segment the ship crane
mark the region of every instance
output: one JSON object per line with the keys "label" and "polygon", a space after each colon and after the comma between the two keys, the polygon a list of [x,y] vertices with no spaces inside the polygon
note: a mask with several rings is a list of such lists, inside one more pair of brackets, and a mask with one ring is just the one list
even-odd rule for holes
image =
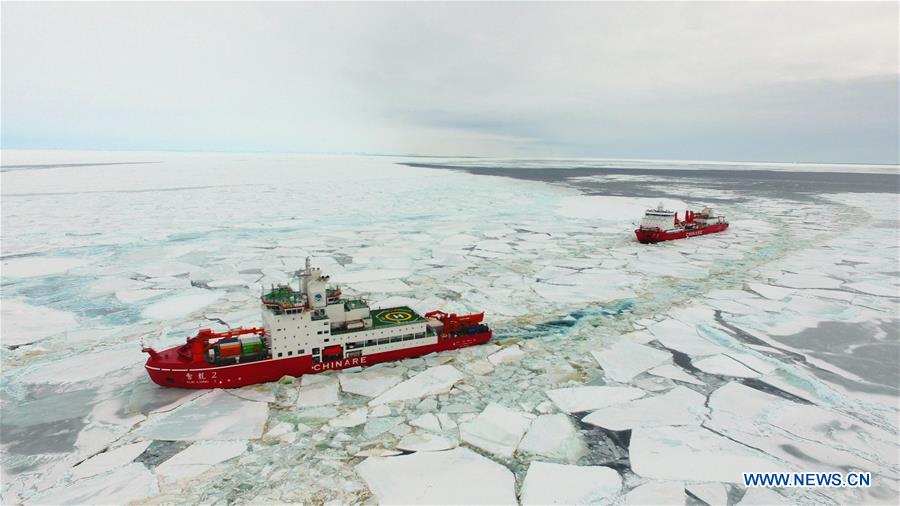
{"label": "ship crane", "polygon": [[[240,328],[230,330],[223,332],[215,332],[207,328],[199,330],[196,336],[188,338],[186,344],[182,346],[178,349],[179,356],[196,363],[201,363],[205,361],[205,353],[214,346],[219,340],[251,334],[262,336],[265,334],[265,329],[256,327],[248,328]],[[215,340],[215,342],[209,342]]]}
{"label": "ship crane", "polygon": [[439,310],[435,310],[424,314],[428,318],[438,319],[443,325],[443,335],[447,336],[459,331],[462,328],[473,326],[482,322],[485,312],[460,316],[454,313],[449,314]]}

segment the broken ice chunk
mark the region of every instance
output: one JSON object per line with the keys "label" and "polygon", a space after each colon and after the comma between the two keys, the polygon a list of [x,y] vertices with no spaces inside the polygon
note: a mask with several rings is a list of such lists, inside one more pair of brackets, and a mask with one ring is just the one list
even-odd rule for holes
{"label": "broken ice chunk", "polygon": [[455,448],[455,444],[443,437],[424,432],[410,434],[403,437],[397,445],[398,449],[410,451],[440,451]]}
{"label": "broken ice chunk", "polygon": [[633,430],[629,447],[632,470],[637,474],[644,477],[667,480],[710,481],[733,483],[742,482],[742,473],[751,468],[756,472],[785,472],[784,466],[769,459],[765,454],[751,449],[699,426],[662,426],[649,428],[640,427]]}
{"label": "broken ice chunk", "polygon": [[241,455],[247,450],[247,441],[206,441],[196,443],[165,461],[155,468],[156,474],[168,481],[175,481],[195,476],[204,473],[216,465]]}
{"label": "broken ice chunk", "polygon": [[430,413],[426,413],[416,418],[409,422],[412,425],[436,433],[440,433],[442,430],[440,422],[434,414]]}
{"label": "broken ice chunk", "polygon": [[357,426],[366,423],[368,411],[366,407],[362,407],[351,411],[339,417],[333,419],[329,421],[329,426],[341,428],[348,428]]}
{"label": "broken ice chunk", "polygon": [[651,481],[637,486],[625,495],[623,503],[627,506],[641,506],[645,505],[664,506],[680,506],[685,504],[686,500],[684,486],[683,482],[677,481]]}
{"label": "broken ice chunk", "polygon": [[728,501],[728,492],[725,486],[720,483],[709,482],[705,483],[694,483],[686,485],[685,490],[694,496],[703,501],[710,506],[726,506]]}
{"label": "broken ice chunk", "polygon": [[145,441],[125,445],[112,449],[94,456],[87,460],[79,464],[72,469],[72,479],[78,480],[107,472],[124,466],[130,463],[143,452],[150,445],[151,441]]}
{"label": "broken ice chunk", "polygon": [[131,463],[113,472],[79,480],[73,484],[66,484],[46,491],[29,499],[28,504],[126,504],[153,496],[158,493],[158,487],[157,480],[149,470],[141,463]]}
{"label": "broken ice chunk", "polygon": [[263,402],[248,401],[229,394],[222,390],[214,390],[168,412],[152,414],[136,433],[144,438],[163,440],[233,440],[258,439],[262,434],[269,413],[268,404]]}
{"label": "broken ice chunk", "polygon": [[757,378],[761,376],[758,372],[747,367],[741,363],[726,355],[720,354],[701,359],[691,363],[697,368],[705,373],[727,376],[747,378]]}
{"label": "broken ice chunk", "polygon": [[519,445],[518,450],[556,460],[572,463],[576,463],[587,451],[586,445],[572,423],[568,416],[561,414],[539,415],[533,422]]}
{"label": "broken ice chunk", "polygon": [[693,326],[684,323],[673,319],[668,319],[663,321],[649,326],[648,329],[657,339],[661,343],[667,348],[676,350],[691,355],[710,355],[722,352],[723,348],[700,337]]}
{"label": "broken ice chunk", "polygon": [[630,387],[588,386],[580,386],[550,390],[546,392],[549,398],[563,411],[567,413],[573,413],[592,410],[632,400],[643,396],[645,392],[641,389]]}
{"label": "broken ice chunk", "polygon": [[391,402],[418,398],[448,392],[456,382],[465,376],[451,365],[441,365],[426,370],[407,380],[392,387],[377,397],[368,402],[371,407]]}
{"label": "broken ice chunk", "polygon": [[519,361],[525,354],[517,344],[506,347],[489,356],[488,359],[495,367],[505,363],[511,363]]}
{"label": "broken ice chunk", "polygon": [[611,504],[617,502],[622,486],[622,478],[615,470],[604,466],[578,466],[531,461],[521,489],[521,505],[566,505]]}
{"label": "broken ice chunk", "polygon": [[166,320],[179,318],[188,315],[205,307],[211,304],[223,296],[222,292],[218,292],[195,288],[191,288],[171,297],[166,298],[149,306],[143,310],[142,314],[145,318],[157,320]]}
{"label": "broken ice chunk", "polygon": [[[466,448],[459,447],[451,450],[436,452],[417,452],[407,455],[392,457],[370,457],[355,467],[380,504],[427,504],[516,505],[515,480],[512,473],[503,466]],[[415,477],[412,479],[398,479],[398,477]]]}
{"label": "broken ice chunk", "polygon": [[338,375],[341,387],[344,392],[371,397],[377,397],[392,387],[404,380],[404,369],[399,367],[378,367],[376,368],[369,368],[362,371],[353,373],[343,372]]}
{"label": "broken ice chunk", "polygon": [[664,394],[604,408],[595,411],[583,418],[583,422],[610,430],[619,431],[643,427],[667,425],[699,425],[706,410],[705,406],[706,396],[682,386],[678,386]]}
{"label": "broken ice chunk", "polygon": [[511,458],[524,434],[532,422],[532,418],[524,413],[511,410],[496,403],[491,403],[473,420],[460,424],[460,438],[464,441],[491,453],[506,458]]}
{"label": "broken ice chunk", "polygon": [[670,364],[666,364],[652,369],[648,371],[650,374],[661,377],[683,382],[698,385],[703,385],[706,384],[692,376],[676,365]]}
{"label": "broken ice chunk", "polygon": [[307,376],[303,376],[301,385],[296,403],[296,407],[314,407],[337,403],[339,402],[338,381],[335,377],[318,376],[319,380],[307,380]]}
{"label": "broken ice chunk", "polygon": [[592,351],[591,354],[605,372],[606,376],[617,382],[626,383],[642,372],[666,362],[671,358],[672,354],[626,340],[620,340],[611,347],[600,351]]}
{"label": "broken ice chunk", "polygon": [[4,300],[0,310],[0,325],[2,325],[2,344],[7,347],[18,346],[35,342],[50,336],[75,329],[78,325],[75,315],[69,312],[45,307],[36,306],[16,300]]}

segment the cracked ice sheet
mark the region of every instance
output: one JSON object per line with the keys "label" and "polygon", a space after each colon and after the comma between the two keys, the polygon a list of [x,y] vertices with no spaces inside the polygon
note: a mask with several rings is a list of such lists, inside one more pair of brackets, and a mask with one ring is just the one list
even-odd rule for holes
{"label": "cracked ice sheet", "polygon": [[517,411],[512,410],[495,403],[491,403],[476,417],[470,421],[460,424],[459,428],[461,440],[474,446],[493,454],[507,459],[511,458],[523,436],[531,424],[533,416]]}
{"label": "cracked ice sheet", "polygon": [[0,315],[0,325],[2,325],[1,339],[2,345],[7,347],[18,346],[35,342],[57,334],[77,329],[78,325],[75,315],[69,312],[46,307],[32,305],[18,300],[4,300],[2,304],[2,315]]}
{"label": "cracked ice sheet", "polygon": [[[417,452],[409,455],[389,457],[369,457],[355,467],[380,504],[463,504],[516,505],[515,479],[508,469],[466,448],[456,448],[451,450],[432,452]],[[398,479],[398,477],[416,477],[413,479]]]}
{"label": "cracked ice sheet", "polygon": [[622,488],[622,479],[618,472],[608,467],[600,466],[579,466],[532,461],[529,467],[522,485],[521,500],[522,505],[568,505],[611,504],[617,502]]}
{"label": "cracked ice sheet", "polygon": [[598,351],[591,351],[592,355],[608,377],[617,382],[626,383],[642,372],[662,364],[671,359],[671,354],[650,347],[624,340],[620,340],[609,348]]}
{"label": "cracked ice sheet", "polygon": [[392,402],[419,398],[448,392],[454,384],[464,378],[463,374],[450,365],[443,365],[427,369],[413,377],[394,386],[369,402],[370,407]]}
{"label": "cracked ice sheet", "polygon": [[610,430],[620,431],[642,427],[692,425],[700,425],[707,411],[705,406],[706,396],[682,386],[678,386],[665,393],[652,397],[648,397],[596,410],[582,419],[583,422]]}
{"label": "cracked ice sheet", "polygon": [[638,388],[628,387],[594,386],[580,386],[550,390],[546,392],[547,396],[563,411],[567,413],[573,413],[598,409],[603,407],[622,403],[642,397],[646,392]]}
{"label": "cracked ice sheet", "polygon": [[846,489],[825,491],[826,496],[841,493],[845,500],[856,502],[883,502],[887,497],[894,505],[898,496],[896,473],[900,452],[895,433],[854,418],[816,406],[794,403],[737,383],[729,383],[710,394],[709,404],[711,411],[709,426],[734,440],[759,449],[789,464],[792,468],[804,470],[815,464],[817,470],[843,472],[848,468],[868,471],[881,476],[873,477],[873,486],[868,489]]}
{"label": "cracked ice sheet", "polygon": [[155,477],[142,463],[132,463],[113,472],[80,480],[71,484],[59,486],[29,499],[25,504],[125,504],[141,500],[154,495],[158,492],[158,486]]}
{"label": "cracked ice sheet", "polygon": [[151,415],[135,433],[142,437],[163,440],[239,440],[260,438],[268,418],[269,410],[268,403],[244,400],[221,390],[214,390],[186,403],[169,412]]}
{"label": "cracked ice sheet", "polygon": [[338,374],[341,388],[344,392],[371,397],[377,397],[392,387],[404,380],[405,368],[401,367],[380,366],[378,367],[372,367],[356,372],[342,372]]}
{"label": "cracked ice sheet", "polygon": [[193,444],[186,449],[168,459],[156,467],[155,473],[167,481],[178,481],[202,474],[211,469],[216,465],[241,455],[246,452],[248,445],[247,441],[206,441]]}

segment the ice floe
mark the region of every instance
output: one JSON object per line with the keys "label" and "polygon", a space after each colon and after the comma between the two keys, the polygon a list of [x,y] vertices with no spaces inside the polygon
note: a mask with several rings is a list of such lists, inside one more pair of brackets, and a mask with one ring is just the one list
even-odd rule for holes
{"label": "ice floe", "polygon": [[643,483],[634,488],[625,495],[623,503],[628,506],[681,506],[685,504],[685,490],[683,482],[673,481],[653,481]]}
{"label": "ice floe", "polygon": [[491,403],[476,417],[472,420],[459,425],[460,438],[463,441],[495,455],[505,458],[511,458],[522,438],[532,422],[533,417],[524,413],[512,410],[496,403]]}
{"label": "ice floe", "polygon": [[522,485],[520,496],[522,505],[569,505],[610,504],[618,502],[622,487],[622,479],[618,472],[608,467],[600,466],[580,466],[532,461],[529,467]]}
{"label": "ice floe", "polygon": [[679,367],[672,364],[665,364],[647,371],[652,375],[692,384],[697,385],[704,385],[703,382],[692,376]]}
{"label": "ice floe", "polygon": [[146,450],[152,441],[144,441],[125,445],[112,449],[94,456],[72,468],[72,479],[78,480],[104,473],[117,469],[131,463],[137,457]]}
{"label": "ice floe", "polygon": [[514,476],[508,469],[468,449],[461,447],[449,450],[433,452],[425,451],[395,457],[370,457],[357,465],[356,469],[380,504],[432,504],[517,505]]}
{"label": "ice floe", "polygon": [[73,330],[79,326],[74,314],[69,312],[51,308],[32,305],[21,301],[4,299],[2,306],[0,318],[1,333],[0,342],[4,346],[10,347],[23,345],[39,341],[47,337]]}
{"label": "ice floe", "polygon": [[247,450],[248,445],[247,441],[204,441],[195,443],[157,466],[155,471],[158,476],[166,480],[173,481],[187,479],[206,472],[218,464],[241,455]]}
{"label": "ice floe", "polygon": [[643,427],[690,425],[699,425],[707,411],[704,405],[707,397],[684,386],[677,386],[666,393],[604,408],[599,409],[584,417],[583,422],[610,430],[619,431]]}
{"label": "ice floe", "polygon": [[2,261],[2,276],[12,278],[26,278],[43,276],[47,276],[64,273],[74,268],[89,264],[89,260],[80,258],[68,257],[27,256],[9,259]]}
{"label": "ice floe", "polygon": [[728,503],[728,492],[725,486],[720,483],[707,482],[705,483],[691,483],[686,486],[685,490],[697,498],[703,501],[710,506],[726,506]]}
{"label": "ice floe", "polygon": [[262,435],[269,413],[268,403],[244,400],[221,390],[213,390],[168,412],[151,415],[136,433],[142,437],[161,440],[236,440],[257,439]]}
{"label": "ice floe", "polygon": [[514,344],[506,347],[488,356],[488,359],[492,365],[497,366],[506,363],[511,363],[519,361],[525,356],[525,352],[517,345]]}
{"label": "ice floe", "polygon": [[339,402],[339,384],[337,378],[328,376],[316,375],[304,375],[301,380],[301,385],[296,402],[297,407],[304,408],[321,406],[331,404],[335,404]]}
{"label": "ice floe", "polygon": [[649,326],[648,329],[656,338],[661,344],[670,349],[676,350],[691,355],[699,356],[716,354],[724,350],[721,347],[700,337],[694,327],[677,320],[669,319]]}
{"label": "ice floe", "polygon": [[762,375],[758,372],[749,368],[736,360],[724,354],[720,354],[711,356],[692,362],[693,366],[702,371],[711,374],[726,376],[746,378],[757,378]]}
{"label": "ice floe", "polygon": [[457,446],[446,438],[425,432],[418,432],[404,436],[397,444],[398,449],[410,451],[440,451],[453,448]]}
{"label": "ice floe", "polygon": [[577,462],[581,457],[587,453],[587,446],[567,415],[561,414],[543,414],[534,419],[518,447],[518,451],[541,456],[547,458],[573,464]]}
{"label": "ice floe", "polygon": [[371,397],[377,397],[392,387],[404,380],[404,369],[400,367],[375,367],[373,368],[368,368],[358,372],[341,372],[338,376],[341,388],[344,392]]}
{"label": "ice floe", "polygon": [[784,466],[761,453],[713,432],[704,427],[692,426],[664,426],[647,428],[639,427],[632,431],[629,448],[632,471],[643,477],[666,480],[713,481],[732,483],[742,483],[742,473],[749,469],[759,472],[784,472]]}
{"label": "ice floe", "polygon": [[568,413],[573,413],[598,409],[607,406],[618,404],[642,397],[646,393],[639,388],[627,387],[595,386],[580,386],[549,390],[545,394],[556,404],[559,409]]}
{"label": "ice floe", "polygon": [[83,479],[71,484],[64,485],[48,490],[29,499],[25,504],[125,504],[141,500],[152,496],[159,492],[157,481],[153,474],[141,463],[130,463],[112,472]]}
{"label": "ice floe", "polygon": [[148,319],[161,320],[168,320],[186,316],[194,312],[204,308],[221,298],[223,293],[219,292],[196,288],[191,288],[179,294],[171,296],[150,305],[143,310],[142,315]]}
{"label": "ice floe", "polygon": [[672,354],[626,340],[620,340],[607,349],[600,351],[591,351],[592,355],[609,378],[617,382],[626,383],[639,374],[649,369],[664,363],[671,358]]}
{"label": "ice floe", "polygon": [[369,402],[370,407],[392,402],[418,398],[448,392],[454,384],[464,378],[463,374],[449,364],[430,368],[392,387]]}

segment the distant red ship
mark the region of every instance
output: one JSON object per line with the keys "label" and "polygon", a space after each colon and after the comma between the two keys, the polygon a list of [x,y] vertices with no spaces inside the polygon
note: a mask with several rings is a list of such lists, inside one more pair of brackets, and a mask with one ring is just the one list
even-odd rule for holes
{"label": "distant red ship", "polygon": [[300,275],[299,291],[288,285],[274,286],[261,297],[263,326],[259,328],[239,328],[219,333],[204,328],[182,345],[159,351],[143,348],[150,355],[145,366],[152,381],[162,386],[184,388],[232,388],[277,380],[286,375],[295,376],[397,360],[484,343],[492,337],[492,331],[482,323],[484,313],[459,315],[433,311],[422,316],[405,306],[372,310],[364,300],[342,298],[340,289],[327,287],[328,278],[317,268],[311,267],[307,258],[306,268]]}
{"label": "distant red ship", "polygon": [[679,220],[677,213],[666,209],[661,204],[655,209],[647,210],[639,226],[635,231],[636,237],[640,243],[653,243],[725,231],[729,225],[724,216],[717,215],[711,208],[705,207],[698,213],[689,210],[685,211],[685,216],[683,220]]}

